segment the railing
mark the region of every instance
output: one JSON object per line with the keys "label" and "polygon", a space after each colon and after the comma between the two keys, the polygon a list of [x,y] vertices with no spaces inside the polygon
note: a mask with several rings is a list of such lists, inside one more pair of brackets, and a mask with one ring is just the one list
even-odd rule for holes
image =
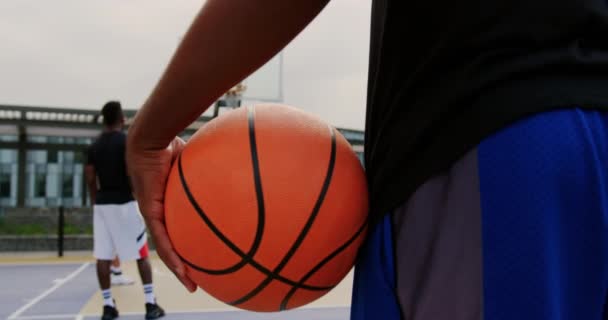
{"label": "railing", "polygon": [[58,238],[57,236],[58,244],[57,242],[58,257],[63,257],[64,247],[64,238],[65,224],[65,220],[64,207],[60,205],[58,212]]}

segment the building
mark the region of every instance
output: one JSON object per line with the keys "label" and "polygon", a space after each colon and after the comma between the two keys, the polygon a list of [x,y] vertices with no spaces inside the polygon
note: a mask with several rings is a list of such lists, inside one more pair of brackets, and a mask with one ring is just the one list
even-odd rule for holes
{"label": "building", "polygon": [[[0,214],[3,208],[18,207],[80,207],[89,205],[84,175],[85,151],[88,146],[100,132],[102,120],[98,111],[88,110],[2,105],[0,105]],[[363,147],[363,131],[337,128],[351,144],[362,160]],[[202,125],[212,118],[203,116],[186,129],[180,136],[186,140]],[[131,122],[136,110],[125,110],[128,126]]]}

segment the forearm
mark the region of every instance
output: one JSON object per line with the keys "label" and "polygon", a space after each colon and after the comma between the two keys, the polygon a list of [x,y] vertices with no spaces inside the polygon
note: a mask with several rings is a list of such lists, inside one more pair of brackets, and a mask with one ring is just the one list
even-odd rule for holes
{"label": "forearm", "polygon": [[130,130],[129,137],[134,144],[142,149],[166,147],[175,136],[196,119],[218,98],[225,92],[265,63],[283,48],[316,17],[329,0],[207,0],[204,6],[195,19],[156,87],[138,114]]}

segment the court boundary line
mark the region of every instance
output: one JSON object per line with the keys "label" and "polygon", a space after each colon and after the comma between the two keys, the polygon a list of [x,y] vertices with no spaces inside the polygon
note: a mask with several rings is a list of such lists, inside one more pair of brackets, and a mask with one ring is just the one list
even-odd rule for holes
{"label": "court boundary line", "polygon": [[[71,318],[80,320],[89,317],[96,317],[100,315],[96,313],[79,313],[75,314],[58,314],[42,315],[20,316],[12,319],[8,318],[6,319],[15,320],[37,320],[56,319]],[[169,311],[166,314],[204,314],[226,312],[252,312],[246,310],[235,308],[212,308],[210,309],[175,310]],[[316,306],[312,307],[305,307],[291,310],[294,311],[311,310],[320,311],[327,309],[346,309],[350,310],[350,306]],[[120,316],[133,316],[144,315],[144,312],[121,312]],[[269,312],[268,314],[280,313],[278,312]]]}
{"label": "court boundary line", "polygon": [[60,265],[80,265],[84,263],[89,263],[94,262],[94,260],[88,261],[84,259],[80,261],[37,261],[27,262],[23,261],[19,262],[3,262],[0,258],[0,268],[4,267],[8,267],[31,266],[37,266]]}
{"label": "court boundary line", "polygon": [[38,315],[24,316],[20,316],[16,318],[13,319],[18,320],[34,320],[41,319],[39,320],[48,319],[58,319],[71,318],[75,318],[79,315],[77,314],[50,314],[46,315]]}
{"label": "court boundary line", "polygon": [[74,278],[87,268],[91,263],[89,262],[85,262],[79,267],[74,271],[68,275],[64,278],[60,279],[54,283],[51,287],[18,309],[7,317],[7,320],[14,320],[20,317],[23,313],[46,297]]}

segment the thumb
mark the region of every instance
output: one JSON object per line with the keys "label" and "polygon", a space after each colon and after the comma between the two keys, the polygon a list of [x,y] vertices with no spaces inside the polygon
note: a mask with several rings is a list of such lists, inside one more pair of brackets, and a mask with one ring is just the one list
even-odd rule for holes
{"label": "thumb", "polygon": [[170,145],[171,153],[171,163],[174,163],[175,159],[180,155],[186,144],[186,142],[182,139],[180,137],[176,137],[171,143]]}

